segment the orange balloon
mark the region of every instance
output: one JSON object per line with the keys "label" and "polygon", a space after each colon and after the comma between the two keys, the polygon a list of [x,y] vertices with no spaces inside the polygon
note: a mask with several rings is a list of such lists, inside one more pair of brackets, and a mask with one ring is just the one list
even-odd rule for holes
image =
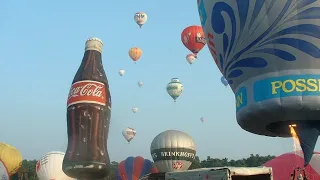
{"label": "orange balloon", "polygon": [[190,26],[184,29],[181,34],[181,40],[182,42],[185,46],[187,48],[193,53],[196,55],[205,45],[206,43],[205,36],[202,28],[203,27],[194,25],[195,26]]}
{"label": "orange balloon", "polygon": [[142,55],[142,51],[141,49],[137,47],[134,47],[129,50],[129,55],[131,59],[135,62],[139,60],[140,59]]}

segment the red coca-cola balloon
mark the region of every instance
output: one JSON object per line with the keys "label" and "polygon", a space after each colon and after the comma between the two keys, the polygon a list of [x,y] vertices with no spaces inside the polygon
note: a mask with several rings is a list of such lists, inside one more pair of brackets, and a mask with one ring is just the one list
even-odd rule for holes
{"label": "red coca-cola balloon", "polygon": [[184,29],[181,34],[181,40],[185,47],[189,49],[193,54],[197,55],[198,52],[205,46],[206,42],[203,30],[201,26],[199,26],[193,25],[195,26],[190,26]]}
{"label": "red coca-cola balloon", "polygon": [[102,63],[102,41],[97,38],[92,38],[87,40],[83,60],[73,80],[67,102],[67,121],[68,145],[63,164],[63,170],[65,174],[73,178],[82,179],[101,179],[107,176],[108,174],[110,163],[107,147],[107,142],[111,111],[111,99],[108,82]]}

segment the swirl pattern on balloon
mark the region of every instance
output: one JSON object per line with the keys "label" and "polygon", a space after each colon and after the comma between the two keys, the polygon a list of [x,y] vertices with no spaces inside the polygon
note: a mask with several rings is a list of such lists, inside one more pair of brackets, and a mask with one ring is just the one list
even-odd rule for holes
{"label": "swirl pattern on balloon", "polygon": [[204,9],[204,1],[200,0],[198,6],[201,22],[203,26],[207,23],[211,23],[211,27],[214,33],[215,38],[220,40],[214,44],[220,47],[218,51],[214,50],[215,56],[215,61],[223,74],[228,80],[228,84],[233,84],[234,79],[239,77],[246,73],[246,70],[254,69],[267,68],[270,63],[270,59],[278,59],[289,63],[296,61],[299,54],[303,54],[315,58],[320,58],[320,50],[314,39],[320,40],[320,26],[310,20],[320,19],[320,7],[315,6],[314,3],[320,4],[315,0],[238,0],[228,1],[222,0],[215,3],[212,8],[212,12],[210,22],[207,21],[207,15]]}

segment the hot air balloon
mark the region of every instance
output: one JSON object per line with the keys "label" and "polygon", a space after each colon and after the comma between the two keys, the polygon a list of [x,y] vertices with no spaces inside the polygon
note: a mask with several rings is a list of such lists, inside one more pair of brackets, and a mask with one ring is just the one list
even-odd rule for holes
{"label": "hot air balloon", "polygon": [[123,137],[129,142],[135,137],[136,133],[136,132],[133,128],[127,127],[129,128],[125,128],[122,132]]}
{"label": "hot air balloon", "polygon": [[139,81],[138,84],[139,87],[142,87],[143,86],[143,82],[141,81]]}
{"label": "hot air balloon", "polygon": [[192,65],[197,58],[197,56],[193,54],[188,54],[186,57],[187,62],[191,65]]}
{"label": "hot air balloon", "polygon": [[1,180],[9,180],[10,178],[7,167],[5,165],[2,161],[1,159],[0,162],[0,174]]}
{"label": "hot air balloon", "polygon": [[20,168],[22,164],[22,157],[19,151],[14,147],[10,145],[3,143],[0,142],[0,158],[6,167],[10,176],[16,173]]}
{"label": "hot air balloon", "polygon": [[206,118],[202,117],[200,119],[202,123],[206,120],[204,119]]}
{"label": "hot air balloon", "polygon": [[37,162],[36,167],[36,173],[38,177],[39,180],[57,180],[61,179],[66,180],[72,180],[74,179],[69,177],[63,172],[62,168],[62,164],[65,154],[65,153],[57,151],[47,152],[43,157],[42,155],[41,159]]}
{"label": "hot air balloon", "polygon": [[237,119],[238,123],[244,130],[260,135],[286,137],[291,136],[288,125],[295,124],[297,133],[300,140],[305,159],[305,167],[310,162],[320,131],[320,113],[319,109],[320,103],[320,62],[320,51],[319,47],[320,39],[319,17],[320,0],[306,0],[302,1],[282,0],[242,0],[236,1],[214,0],[198,0],[198,7],[200,18],[207,40],[210,51],[219,69],[228,81],[231,88],[235,92]]}
{"label": "hot air balloon", "polygon": [[139,110],[137,107],[133,107],[132,110],[133,113],[137,113]]}
{"label": "hot air balloon", "polygon": [[147,14],[143,12],[137,12],[134,16],[135,23],[136,22],[139,26],[140,28],[146,23],[147,19]]}
{"label": "hot air balloon", "polygon": [[188,169],[192,163],[195,158],[196,151],[196,147],[194,142],[192,138],[187,134],[181,131],[173,130],[167,130],[157,135],[152,141],[150,149],[151,155],[157,167],[160,172],[169,172],[184,171]]}
{"label": "hot air balloon", "polygon": [[172,78],[170,84],[169,82],[166,88],[168,93],[174,100],[176,103],[176,99],[181,95],[184,88],[183,87],[182,83],[180,82],[178,78]]}
{"label": "hot air balloon", "polygon": [[193,54],[197,55],[198,52],[205,46],[206,42],[205,38],[204,33],[201,26],[189,26],[182,31],[181,36],[181,40],[185,47],[189,49]]}
{"label": "hot air balloon", "polygon": [[224,77],[223,75],[221,78],[222,79],[220,79],[222,84],[223,84],[227,87],[228,86],[228,82]]}
{"label": "hot air balloon", "polygon": [[141,49],[137,47],[134,47],[129,50],[129,55],[132,60],[136,63],[141,57],[142,55],[142,51]]}
{"label": "hot air balloon", "polygon": [[[287,153],[279,156],[265,163],[264,166],[271,167],[272,167],[273,175],[274,180],[283,180],[290,179],[290,175],[294,173],[294,169],[295,170],[299,170],[298,168],[301,168],[305,173],[308,178],[308,180],[319,180],[320,178],[320,153],[315,152],[313,155],[309,165],[303,169],[304,163],[303,153],[301,151],[297,151],[295,152]],[[296,178],[299,174],[300,173],[296,171],[295,176]]]}
{"label": "hot air balloon", "polygon": [[121,69],[120,69],[118,73],[119,73],[120,76],[123,76],[125,74],[125,70]]}
{"label": "hot air balloon", "polygon": [[117,180],[138,180],[145,175],[150,173],[154,173],[157,172],[157,169],[154,169],[151,161],[140,156],[136,156],[138,157],[129,157],[125,160],[120,162],[116,171]]}

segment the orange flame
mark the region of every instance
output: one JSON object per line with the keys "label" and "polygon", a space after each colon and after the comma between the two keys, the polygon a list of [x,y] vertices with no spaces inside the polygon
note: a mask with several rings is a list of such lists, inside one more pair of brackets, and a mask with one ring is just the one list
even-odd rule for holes
{"label": "orange flame", "polygon": [[292,136],[293,140],[293,148],[294,152],[298,152],[296,151],[300,150],[300,142],[297,134],[295,130],[295,127],[298,125],[294,124],[290,124],[292,125],[289,125],[290,132]]}

